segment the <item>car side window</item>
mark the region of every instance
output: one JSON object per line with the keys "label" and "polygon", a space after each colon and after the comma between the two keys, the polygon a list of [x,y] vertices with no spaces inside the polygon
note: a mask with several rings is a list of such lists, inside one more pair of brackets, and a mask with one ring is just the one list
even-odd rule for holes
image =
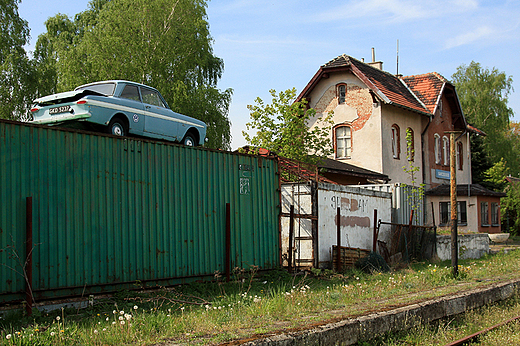
{"label": "car side window", "polygon": [[124,98],[136,101],[140,101],[138,87],[133,85],[126,85],[123,90],[120,96],[122,98]]}
{"label": "car side window", "polygon": [[148,104],[165,108],[164,104],[161,99],[159,95],[156,91],[150,89],[142,88],[141,89],[142,96],[143,100],[143,103],[147,103]]}

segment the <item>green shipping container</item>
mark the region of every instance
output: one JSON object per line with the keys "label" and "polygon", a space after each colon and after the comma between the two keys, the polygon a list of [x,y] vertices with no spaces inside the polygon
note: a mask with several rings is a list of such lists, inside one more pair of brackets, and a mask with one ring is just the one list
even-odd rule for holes
{"label": "green shipping container", "polygon": [[23,263],[26,255],[26,197],[32,197],[32,281],[35,300],[110,291],[132,287],[136,283],[149,286],[181,283],[191,279],[212,278],[217,271],[223,274],[226,269],[226,203],[230,205],[230,240],[228,256],[231,268],[257,266],[262,270],[279,267],[279,198],[278,166],[276,160],[253,156],[130,138],[120,138],[75,131],[62,130],[6,121],[0,121],[0,290],[0,302],[23,301],[25,284]]}

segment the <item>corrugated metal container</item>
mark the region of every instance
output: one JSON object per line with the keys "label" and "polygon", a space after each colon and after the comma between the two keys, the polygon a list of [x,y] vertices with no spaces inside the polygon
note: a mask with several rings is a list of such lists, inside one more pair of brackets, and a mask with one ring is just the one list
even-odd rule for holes
{"label": "corrugated metal container", "polygon": [[226,203],[230,203],[231,217],[231,268],[255,265],[263,269],[276,268],[279,264],[279,235],[278,231],[279,193],[277,161],[261,157],[185,147],[159,142],[97,135],[83,132],[60,130],[0,120],[0,251],[0,301],[20,300],[24,290],[23,264],[25,257],[26,197],[31,196],[33,200],[33,288],[36,299],[106,291],[127,287],[137,282],[150,285],[179,283],[187,279],[214,275],[215,271],[225,272]]}
{"label": "corrugated metal container", "polygon": [[397,183],[393,184],[385,184],[363,185],[356,185],[356,187],[373,190],[392,193],[392,222],[399,224],[409,224],[411,209],[412,211],[414,205],[418,208],[414,212],[413,225],[424,225],[424,195],[420,196],[417,191],[417,188],[404,184]]}

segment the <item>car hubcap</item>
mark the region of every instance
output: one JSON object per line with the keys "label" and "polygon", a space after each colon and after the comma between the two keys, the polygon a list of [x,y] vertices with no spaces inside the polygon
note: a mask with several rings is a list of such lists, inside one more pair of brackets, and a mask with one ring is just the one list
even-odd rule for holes
{"label": "car hubcap", "polygon": [[187,146],[194,146],[194,140],[192,138],[188,137],[188,139],[187,137],[184,143]]}
{"label": "car hubcap", "polygon": [[117,124],[113,126],[112,131],[113,134],[119,136],[123,136],[123,132],[122,128],[118,125]]}

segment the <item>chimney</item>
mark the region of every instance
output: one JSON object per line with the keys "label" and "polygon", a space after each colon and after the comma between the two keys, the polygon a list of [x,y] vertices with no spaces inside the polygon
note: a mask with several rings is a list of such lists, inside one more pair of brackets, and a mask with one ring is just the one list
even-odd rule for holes
{"label": "chimney", "polygon": [[371,66],[376,68],[380,70],[383,70],[383,62],[375,60],[375,48],[372,48],[372,62],[368,63]]}

